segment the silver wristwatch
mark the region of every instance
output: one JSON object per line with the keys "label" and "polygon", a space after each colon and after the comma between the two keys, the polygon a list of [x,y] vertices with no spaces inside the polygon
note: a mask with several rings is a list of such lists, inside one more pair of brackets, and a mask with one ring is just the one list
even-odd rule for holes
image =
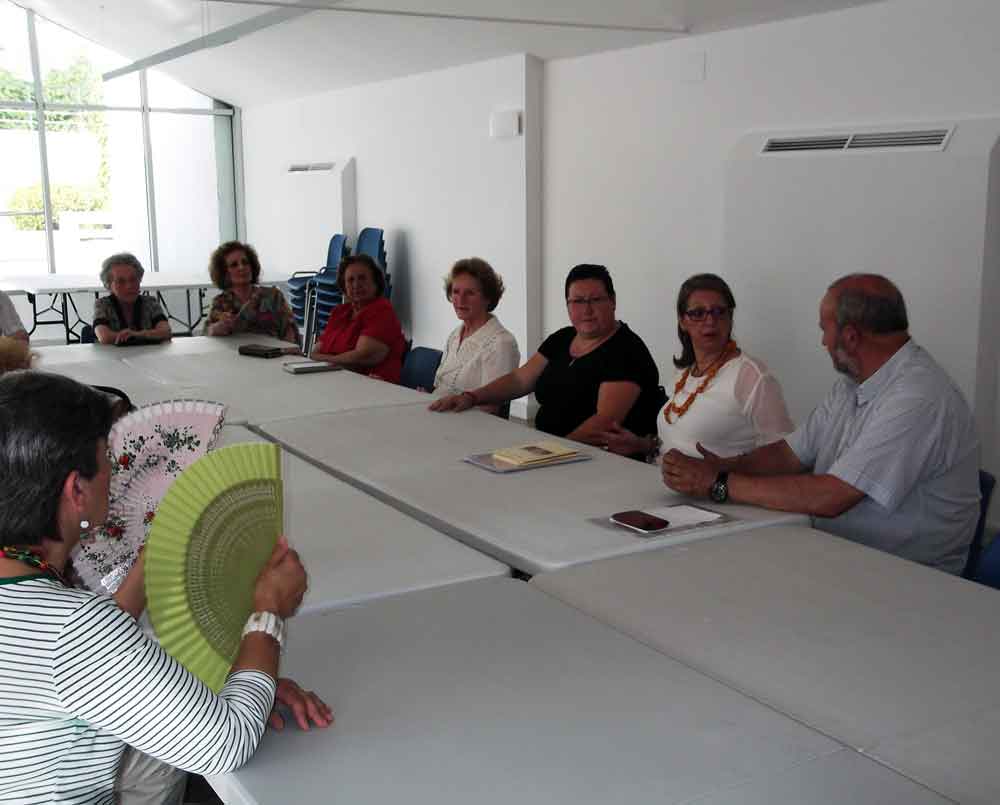
{"label": "silver wristwatch", "polygon": [[242,631],[242,637],[253,632],[263,632],[274,638],[278,643],[280,648],[284,649],[285,639],[285,624],[283,619],[274,613],[258,611],[250,615]]}

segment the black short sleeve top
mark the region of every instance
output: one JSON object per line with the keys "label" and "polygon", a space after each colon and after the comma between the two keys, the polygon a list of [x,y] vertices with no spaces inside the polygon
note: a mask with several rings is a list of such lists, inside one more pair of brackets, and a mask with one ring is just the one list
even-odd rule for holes
{"label": "black short sleeve top", "polygon": [[535,395],[540,406],[535,422],[537,429],[558,436],[565,436],[596,413],[599,389],[603,382],[634,382],[640,387],[640,395],[622,424],[626,428],[639,435],[655,434],[657,413],[660,406],[659,377],[657,366],[642,339],[622,322],[616,333],[596,349],[575,360],[568,349],[577,332],[571,326],[559,330],[548,337],[537,350],[549,361],[535,385]]}

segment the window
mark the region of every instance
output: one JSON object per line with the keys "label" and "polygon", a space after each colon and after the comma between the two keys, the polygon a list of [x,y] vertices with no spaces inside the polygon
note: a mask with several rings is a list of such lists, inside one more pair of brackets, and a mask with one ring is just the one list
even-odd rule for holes
{"label": "window", "polygon": [[157,239],[161,266],[178,266],[185,273],[207,272],[210,252],[222,242],[236,238],[234,211],[224,200],[233,198],[232,182],[220,177],[219,153],[228,154],[231,150],[231,140],[217,148],[215,128],[218,123],[227,131],[231,131],[229,118],[219,119],[208,116],[155,112],[150,115],[150,133],[155,191],[158,202],[156,219]]}
{"label": "window", "polygon": [[102,260],[112,252],[132,251],[149,270],[190,274],[203,271],[210,253],[221,241],[237,237],[232,107],[197,92],[156,71],[139,71],[105,82],[101,74],[126,65],[127,60],[6,0],[0,0],[0,277],[48,273],[96,276]]}
{"label": "window", "polygon": [[111,253],[131,251],[147,267],[154,265],[150,245],[142,125],[140,114],[122,111],[46,112],[47,148],[52,219],[54,262],[62,273],[96,275],[101,262]]}
{"label": "window", "polygon": [[31,60],[27,32],[27,16],[25,10],[6,2],[0,5],[0,102],[12,102],[33,103],[35,99]]}

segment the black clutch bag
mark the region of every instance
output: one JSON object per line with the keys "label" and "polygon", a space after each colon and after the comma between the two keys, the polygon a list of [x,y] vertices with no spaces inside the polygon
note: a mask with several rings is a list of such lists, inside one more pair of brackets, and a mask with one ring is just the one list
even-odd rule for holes
{"label": "black clutch bag", "polygon": [[274,358],[285,354],[284,350],[280,347],[269,346],[258,344],[247,344],[238,346],[238,354],[264,358]]}

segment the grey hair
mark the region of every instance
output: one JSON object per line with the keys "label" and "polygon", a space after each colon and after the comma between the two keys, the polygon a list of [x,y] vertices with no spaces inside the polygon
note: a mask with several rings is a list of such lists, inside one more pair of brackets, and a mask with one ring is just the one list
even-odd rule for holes
{"label": "grey hair", "polygon": [[58,513],[64,481],[75,470],[84,478],[93,478],[98,470],[97,450],[100,439],[107,438],[113,419],[112,402],[107,395],[64,376],[28,370],[7,373],[0,377],[0,478],[6,479],[0,485],[0,520],[5,544],[28,546],[40,544],[43,538],[59,540]]}
{"label": "grey hair", "polygon": [[110,290],[111,276],[111,270],[116,265],[125,265],[131,267],[135,272],[140,283],[144,274],[144,268],[138,259],[131,253],[124,252],[111,255],[102,262],[100,277],[101,283]]}
{"label": "grey hair", "polygon": [[867,274],[857,274],[845,276],[830,286],[830,290],[837,292],[835,320],[839,330],[848,324],[877,335],[908,331],[908,318],[905,302],[901,292],[891,281],[881,275]]}

